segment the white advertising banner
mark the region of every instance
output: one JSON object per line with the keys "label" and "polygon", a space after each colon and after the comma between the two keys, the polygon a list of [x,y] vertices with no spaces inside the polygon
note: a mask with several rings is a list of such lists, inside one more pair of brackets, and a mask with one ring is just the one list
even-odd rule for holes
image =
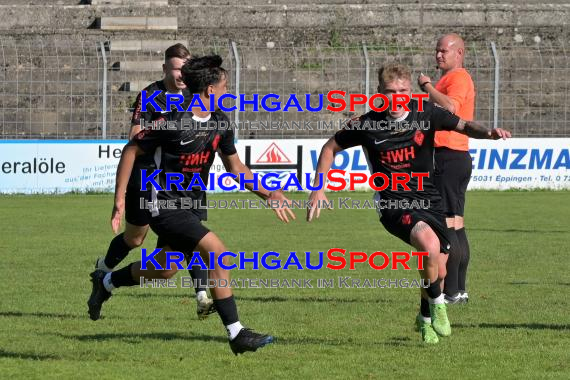
{"label": "white advertising banner", "polygon": [[[117,164],[126,141],[122,140],[96,141],[74,140],[0,140],[0,193],[48,193],[78,191],[113,191]],[[505,141],[470,140],[470,151],[473,161],[473,171],[469,189],[533,189],[537,188],[560,189],[570,189],[570,138],[515,139]],[[287,140],[240,140],[236,146],[242,161],[260,174],[276,173],[275,180],[284,185],[289,173],[296,173],[303,188],[312,178],[324,139],[291,139]],[[354,148],[339,153],[335,158],[333,168],[344,170],[348,173],[368,173],[368,165],[362,149]],[[211,170],[218,176],[226,171],[217,157]],[[223,183],[229,187],[233,181],[227,177]],[[367,185],[360,185],[363,190]]]}
{"label": "white advertising banner", "polygon": [[[473,162],[473,168],[469,189],[536,189],[540,188],[557,189],[570,189],[570,138],[517,138],[503,141],[483,140],[470,139],[470,152]],[[278,171],[285,177],[286,173],[297,172],[297,168],[279,169],[288,165],[302,165],[302,173],[314,173],[322,145],[327,141],[315,138],[303,140],[243,140],[242,144],[251,146],[251,164],[259,171]],[[369,173],[366,158],[361,148],[353,148],[339,153],[334,160],[333,169],[345,170],[347,174],[356,172]],[[302,154],[303,160],[298,163],[298,154]],[[367,185],[356,185],[363,189],[367,189]],[[303,174],[303,187],[306,183],[305,174]]]}
{"label": "white advertising banner", "polygon": [[126,141],[122,140],[95,141],[85,140],[2,140],[0,144],[0,193],[52,193],[76,191],[114,191],[116,169],[121,153]]}

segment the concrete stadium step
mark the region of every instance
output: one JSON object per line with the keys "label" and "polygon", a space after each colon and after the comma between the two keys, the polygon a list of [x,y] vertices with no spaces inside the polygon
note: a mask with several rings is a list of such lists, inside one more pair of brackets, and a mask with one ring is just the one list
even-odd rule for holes
{"label": "concrete stadium step", "polygon": [[169,47],[178,43],[180,43],[186,46],[188,45],[188,40],[110,40],[107,45],[110,52],[118,51],[164,51]]}
{"label": "concrete stadium step", "polygon": [[161,72],[163,64],[164,64],[164,60],[156,61],[123,61],[117,62],[113,65],[113,69],[121,71],[135,71],[141,72],[150,71],[154,72],[155,71]]}
{"label": "concrete stadium step", "polygon": [[[44,0],[0,0],[0,5],[17,5],[21,6],[38,5],[43,5],[47,2]],[[55,5],[78,5],[82,0],[53,0],[49,2]]]}
{"label": "concrete stadium step", "polygon": [[[472,27],[482,29],[521,27],[529,28],[548,27],[564,27],[570,10],[562,4],[537,4],[517,4],[515,12],[512,4],[495,4],[491,6],[481,3],[464,6],[449,1],[445,4],[422,3],[421,7],[411,1],[404,4],[338,4],[319,4],[309,3],[252,5],[236,4],[232,6],[224,5],[207,5],[186,2],[166,7],[141,7],[117,5],[99,6],[95,7],[82,5],[68,6],[46,5],[7,5],[0,7],[0,30],[71,30],[90,28],[95,18],[108,14],[116,16],[148,16],[152,11],[152,16],[164,16],[176,14],[183,29],[197,33],[215,33],[209,25],[209,20],[224,20],[219,28],[228,36],[253,36],[257,30],[270,29],[284,34],[289,29],[302,30],[307,36],[307,30],[324,30],[330,34],[331,30],[345,31],[361,40],[364,33],[372,34],[380,37],[392,34],[393,24],[409,28],[410,39],[414,39],[413,28],[422,28],[422,34],[432,33],[424,29],[450,30],[459,27]],[[387,26],[385,19],[392,21]],[[503,33],[508,34],[512,42],[512,33]]]}
{"label": "concrete stadium step", "polygon": [[158,17],[146,16],[140,17],[136,16],[126,17],[115,17],[105,16],[99,18],[97,24],[100,30],[178,30],[178,26],[177,17]]}
{"label": "concrete stadium step", "polygon": [[147,6],[151,6],[155,7],[162,6],[169,6],[168,0],[87,0],[87,2],[94,6],[107,5],[126,5]]}

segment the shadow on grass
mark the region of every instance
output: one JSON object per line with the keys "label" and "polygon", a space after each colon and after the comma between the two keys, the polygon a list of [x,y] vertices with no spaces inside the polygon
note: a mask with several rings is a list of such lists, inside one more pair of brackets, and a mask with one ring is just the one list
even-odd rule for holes
{"label": "shadow on grass", "polygon": [[491,232],[502,233],[563,233],[567,234],[570,233],[570,230],[549,230],[527,229],[504,229],[498,228],[494,229],[488,228],[468,228],[466,232],[473,231]]}
{"label": "shadow on grass", "polygon": [[402,347],[417,346],[419,342],[407,337],[392,337],[385,341],[361,341],[363,340],[349,338],[345,339],[336,339],[338,340],[322,338],[307,336],[309,337],[299,337],[289,338],[285,337],[276,339],[276,344],[306,345],[317,345],[334,346],[345,347],[349,346],[356,347],[363,347],[378,346],[382,347],[386,346],[395,347]]}
{"label": "shadow on grass", "polygon": [[451,326],[454,328],[476,328],[499,329],[517,329],[540,330],[550,330],[557,331],[570,330],[570,324],[554,324],[532,323],[489,323],[469,324],[455,323]]}
{"label": "shadow on grass", "polygon": [[[311,303],[315,302],[332,303],[391,303],[391,300],[380,299],[376,299],[372,301],[354,298],[325,297],[311,296],[247,296],[235,296],[237,301],[269,302],[307,302]],[[170,297],[177,298],[193,298],[193,295],[171,294],[141,293],[124,294],[120,296],[139,298],[166,298]]]}
{"label": "shadow on grass", "polygon": [[562,282],[551,283],[547,282],[531,281],[512,281],[507,283],[507,284],[512,285],[540,285],[538,286],[547,285],[551,285],[566,286],[570,286],[570,283]]}
{"label": "shadow on grass", "polygon": [[73,339],[84,342],[97,341],[120,340],[131,343],[139,343],[143,340],[149,339],[152,340],[158,340],[171,341],[178,340],[189,341],[220,342],[227,343],[227,338],[221,336],[199,335],[191,335],[182,333],[156,332],[154,333],[110,333],[88,334],[47,334],[50,335],[55,335],[62,338]]}
{"label": "shadow on grass", "polygon": [[[195,335],[184,333],[156,332],[154,333],[110,333],[88,334],[45,334],[48,335],[55,335],[62,338],[78,340],[83,342],[100,341],[119,340],[128,343],[137,344],[141,343],[145,340],[156,340],[173,341],[175,340],[188,341],[214,342],[227,344],[227,338],[220,336],[202,335],[204,334]],[[350,338],[346,339],[329,339],[309,336],[303,337],[278,337],[275,338],[275,344],[294,345],[306,345],[347,346],[361,347],[372,346],[389,346],[396,347],[417,346],[417,342],[408,337],[393,337],[385,341],[362,341]]]}
{"label": "shadow on grass", "polygon": [[23,353],[13,352],[7,351],[0,349],[0,358],[26,359],[27,360],[51,360],[60,359],[59,357],[51,355],[40,354],[30,353]]}
{"label": "shadow on grass", "polygon": [[0,311],[0,317],[38,317],[43,318],[66,319],[83,319],[87,317],[87,313],[83,314],[58,313],[44,312],[30,312],[8,311]]}

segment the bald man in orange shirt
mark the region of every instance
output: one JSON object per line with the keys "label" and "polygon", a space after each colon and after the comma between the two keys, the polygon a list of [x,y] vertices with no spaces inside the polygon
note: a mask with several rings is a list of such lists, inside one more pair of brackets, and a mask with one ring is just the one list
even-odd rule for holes
{"label": "bald man in orange shirt", "polygon": [[[466,275],[470,254],[468,242],[464,227],[464,214],[465,194],[471,176],[472,166],[472,160],[469,153],[468,137],[453,131],[437,131],[435,137],[435,183],[442,197],[448,228],[453,229],[457,238],[457,248],[454,255],[450,255],[447,264],[447,274],[444,285],[444,292],[448,303],[465,303],[469,300],[466,290]],[[418,78],[418,83],[423,91],[429,94],[430,100],[465,120],[472,121],[474,117],[475,95],[474,85],[470,75],[463,66],[465,51],[464,42],[458,34],[448,34],[443,36],[438,40],[436,48],[436,56],[437,66],[442,72],[442,76],[434,87],[430,78],[422,73]]]}

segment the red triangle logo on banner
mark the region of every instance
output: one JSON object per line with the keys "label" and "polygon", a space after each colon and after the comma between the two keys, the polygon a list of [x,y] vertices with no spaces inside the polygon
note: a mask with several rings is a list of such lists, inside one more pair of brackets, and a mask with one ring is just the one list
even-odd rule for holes
{"label": "red triangle logo on banner", "polygon": [[258,158],[255,163],[269,163],[276,164],[283,163],[291,163],[291,161],[285,154],[277,145],[276,143],[272,143]]}

